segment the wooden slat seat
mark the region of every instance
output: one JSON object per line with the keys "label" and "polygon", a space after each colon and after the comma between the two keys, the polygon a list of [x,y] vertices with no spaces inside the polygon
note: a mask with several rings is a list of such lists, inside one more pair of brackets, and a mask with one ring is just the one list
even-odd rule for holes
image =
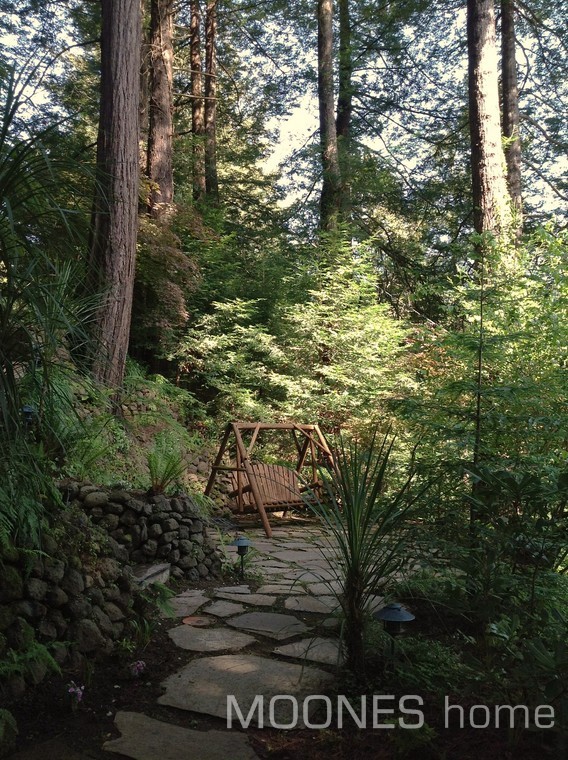
{"label": "wooden slat seat", "polygon": [[[304,506],[305,500],[303,499],[297,472],[284,466],[253,462],[251,465],[265,509],[279,510],[297,506]],[[230,477],[232,489],[228,496],[238,499],[238,483],[240,474],[242,503],[244,507],[255,507],[254,497],[246,473],[231,472]]]}
{"label": "wooden slat seat", "polygon": [[[318,425],[305,425],[294,422],[280,423],[262,423],[232,422],[227,425],[204,492],[206,496],[210,495],[217,475],[221,472],[228,474],[230,484],[229,497],[234,500],[230,508],[239,513],[258,511],[267,537],[272,537],[272,530],[266,514],[267,511],[282,511],[285,517],[288,508],[304,506],[307,500],[314,497],[314,492],[321,492],[321,485],[318,481],[318,466],[321,461],[333,466],[333,455]],[[271,465],[253,461],[251,456],[261,431],[276,431],[287,432],[291,435],[297,454],[297,463],[294,469],[277,465]],[[311,471],[311,478],[304,480],[298,473],[309,467]],[[234,441],[235,456],[231,455],[231,437]],[[246,434],[248,443],[243,439]],[[229,454],[229,463],[225,458]]]}

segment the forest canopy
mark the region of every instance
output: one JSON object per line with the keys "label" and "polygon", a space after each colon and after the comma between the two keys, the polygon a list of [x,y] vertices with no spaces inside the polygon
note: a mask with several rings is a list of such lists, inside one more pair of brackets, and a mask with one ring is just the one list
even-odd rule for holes
{"label": "forest canopy", "polygon": [[444,0],[261,2],[144,0],[44,2],[2,0],[2,181],[3,416],[17,421],[23,403],[38,405],[47,426],[52,364],[96,386],[119,406],[128,361],[175,384],[190,398],[188,423],[216,427],[227,419],[304,419],[363,436],[372,426],[394,424],[410,447],[420,437],[457,467],[483,460],[505,466],[558,467],[565,456],[566,291],[566,13],[561,0],[448,2]]}

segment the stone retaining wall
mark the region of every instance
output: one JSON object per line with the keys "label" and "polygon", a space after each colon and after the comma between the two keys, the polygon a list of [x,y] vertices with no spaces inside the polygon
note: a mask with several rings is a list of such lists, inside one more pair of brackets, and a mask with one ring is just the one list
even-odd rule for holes
{"label": "stone retaining wall", "polygon": [[130,564],[142,564],[157,561],[171,563],[171,575],[175,578],[185,577],[192,581],[207,577],[211,573],[216,576],[220,571],[220,561],[215,552],[215,544],[208,538],[203,519],[199,515],[190,497],[184,496],[170,498],[163,495],[146,497],[142,491],[104,490],[92,485],[68,486],[67,498],[78,503],[95,524],[102,528],[127,551]]}
{"label": "stone retaining wall", "polygon": [[206,528],[189,497],[168,498],[164,496],[144,497],[144,493],[104,489],[91,485],[68,483],[61,490],[68,504],[51,536],[44,536],[41,554],[12,549],[0,553],[0,704],[22,694],[26,686],[39,683],[46,674],[47,665],[38,659],[19,672],[2,667],[3,663],[21,661],[34,647],[34,641],[46,645],[57,662],[75,667],[85,658],[111,652],[115,641],[131,634],[127,622],[144,611],[137,601],[139,586],[134,573],[136,564],[171,563],[171,575],[193,581],[220,573],[221,563]]}

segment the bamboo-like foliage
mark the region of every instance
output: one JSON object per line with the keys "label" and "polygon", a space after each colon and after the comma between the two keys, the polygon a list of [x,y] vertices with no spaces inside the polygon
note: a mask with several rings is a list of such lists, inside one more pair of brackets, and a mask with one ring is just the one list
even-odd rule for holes
{"label": "bamboo-like foliage", "polygon": [[[35,133],[25,123],[32,119],[28,94],[38,75],[38,67],[25,67],[19,73],[9,66],[0,65],[0,545],[15,540],[35,544],[39,542],[45,503],[54,495],[42,440],[42,427],[49,424],[48,416],[57,388],[53,380],[54,368],[69,363],[68,345],[82,346],[87,339],[84,327],[91,310],[91,302],[75,298],[78,279],[77,267],[70,263],[74,248],[80,241],[80,214],[61,205],[61,199],[72,200],[71,178],[77,175],[78,167],[69,160],[59,160],[51,155],[47,147],[55,127]],[[24,420],[21,409],[27,404],[34,406],[33,420]]]}
{"label": "bamboo-like foliage", "polygon": [[359,677],[364,673],[364,634],[365,620],[375,596],[385,592],[394,574],[404,568],[410,559],[409,546],[410,517],[427,486],[411,490],[414,474],[409,471],[401,485],[390,490],[387,483],[394,438],[388,433],[379,441],[376,432],[368,448],[364,448],[356,442],[338,441],[334,468],[325,481],[325,493],[323,498],[315,500],[311,508],[322,521],[328,538],[325,551],[335,551],[337,560],[330,563],[336,574],[335,581],[341,588],[338,596],[344,619],[343,635],[347,667]]}

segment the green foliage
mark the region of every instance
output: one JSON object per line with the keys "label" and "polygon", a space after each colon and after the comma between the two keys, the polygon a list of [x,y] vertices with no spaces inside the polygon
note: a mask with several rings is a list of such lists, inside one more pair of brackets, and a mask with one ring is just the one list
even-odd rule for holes
{"label": "green foliage", "polygon": [[150,479],[150,491],[154,494],[161,494],[168,490],[173,485],[178,484],[186,468],[183,455],[180,451],[173,448],[170,440],[165,435],[161,435],[156,438],[153,450],[148,453],[147,461]]}
{"label": "green foliage", "polygon": [[487,535],[487,544],[499,547],[514,570],[547,569],[565,568],[568,549],[566,545],[568,489],[568,471],[560,473],[553,470],[547,478],[528,472],[518,471],[494,471],[487,467],[479,466],[468,471],[476,486],[470,499],[474,503],[476,511],[483,523],[483,530]]}
{"label": "green foliage", "polygon": [[522,689],[530,694],[535,704],[539,702],[552,705],[555,710],[555,728],[562,733],[568,729],[568,645],[566,641],[567,625],[564,621],[564,631],[557,637],[548,641],[538,638],[530,640],[526,643],[527,656],[519,664],[515,673]]}
{"label": "green foliage", "polygon": [[172,230],[170,220],[158,222],[141,215],[138,242],[131,335],[131,354],[146,360],[151,364],[167,356],[173,349],[180,334],[188,320],[188,302],[196,287],[198,279],[197,267],[193,257],[181,249],[181,241]]}
{"label": "green foliage", "polygon": [[[54,128],[33,133],[24,126],[21,113],[28,105],[26,93],[37,71],[31,65],[18,71],[2,63],[0,67],[0,268],[0,520],[0,544],[11,540],[38,545],[46,506],[57,501],[50,479],[53,455],[49,442],[57,436],[52,408],[59,403],[55,368],[68,362],[70,346],[81,355],[87,342],[85,324],[91,314],[92,300],[77,300],[78,269],[70,262],[70,253],[81,239],[81,217],[74,201],[76,189],[66,173],[72,163],[50,153],[47,147]],[[21,409],[26,404],[32,406],[32,420],[25,425]],[[66,206],[59,205],[63,186],[67,189]]]}
{"label": "green foliage", "polygon": [[404,345],[407,334],[406,325],[394,319],[388,306],[377,302],[376,275],[370,262],[369,253],[364,246],[342,247],[328,252],[333,264],[325,264],[314,274],[318,286],[309,290],[305,301],[290,308],[283,305],[281,314],[286,354],[294,381],[289,389],[287,414],[291,417],[323,420],[334,429],[346,426],[356,427],[378,418],[396,387],[396,394],[410,390],[412,382],[405,370]]}
{"label": "green foliage", "polygon": [[257,302],[233,300],[226,303],[215,303],[213,313],[205,316],[188,332],[175,355],[183,372],[192,382],[192,388],[200,387],[202,396],[211,398],[209,411],[229,417],[256,419],[271,418],[270,405],[285,397],[287,381],[285,374],[286,357],[276,339],[259,321],[258,315],[261,305]]}
{"label": "green foliage", "polygon": [[169,617],[173,617],[173,609],[170,601],[175,594],[173,590],[161,583],[154,583],[139,595],[145,607],[151,614],[157,611],[162,615]]}
{"label": "green foliage", "polygon": [[448,644],[428,638],[420,638],[412,636],[402,636],[397,642],[397,654],[396,679],[400,687],[408,693],[430,693],[440,697],[450,693],[463,693],[476,687],[483,678],[482,674],[465,661],[458,642]]}
{"label": "green foliage", "polygon": [[261,298],[215,301],[211,308],[186,334],[172,358],[176,359],[191,391],[208,401],[208,411],[223,418],[261,419],[266,420],[282,418],[324,421],[330,426],[359,425],[377,417],[396,386],[398,394],[413,384],[406,370],[404,344],[407,333],[405,326],[393,318],[388,307],[377,303],[374,275],[365,250],[360,246],[355,253],[341,244],[327,253],[328,258],[340,257],[332,265],[310,262],[313,272],[296,277],[297,292],[291,302],[289,294],[281,300]]}
{"label": "green foliage", "polygon": [[10,649],[4,653],[0,662],[0,679],[6,679],[14,675],[20,675],[25,677],[30,675],[34,666],[39,663],[43,665],[50,671],[54,673],[60,673],[59,666],[50,653],[46,646],[35,640],[33,630],[30,629],[30,633],[24,647],[21,651],[17,651]]}
{"label": "green foliage", "polygon": [[394,730],[388,733],[388,737],[389,741],[395,752],[395,758],[416,757],[417,752],[424,756],[428,751],[437,736],[436,730],[426,722],[419,728],[409,730],[400,725],[399,720],[404,719],[405,716],[394,716]]}
{"label": "green foliage", "polygon": [[325,480],[325,498],[316,501],[311,508],[320,519],[327,533],[327,546],[338,553],[338,560],[334,566],[341,591],[338,597],[344,617],[344,639],[347,657],[347,666],[359,677],[364,673],[364,637],[365,615],[374,596],[385,591],[392,579],[393,574],[402,569],[410,561],[409,532],[409,520],[425,488],[413,493],[410,487],[414,476],[411,471],[399,488],[389,488],[388,471],[394,441],[387,433],[379,443],[375,436],[366,450],[355,442],[347,443],[341,439],[338,443],[334,469]]}
{"label": "green foliage", "polygon": [[[565,403],[566,326],[559,317],[568,307],[568,251],[566,235],[541,230],[528,240],[525,248],[517,253],[514,265],[499,264],[500,259],[511,254],[495,249],[490,255],[489,272],[483,281],[463,275],[461,286],[448,292],[447,311],[453,323],[425,334],[417,348],[418,387],[415,395],[399,406],[399,412],[414,426],[431,437],[433,448],[437,453],[435,467],[447,462],[459,469],[463,462],[472,462],[476,428],[476,401],[479,393],[481,418],[480,460],[500,469],[515,468],[536,472],[562,468],[565,458],[563,451],[568,422]],[[481,339],[482,365],[480,383],[475,375]]]}
{"label": "green foliage", "polygon": [[0,708],[0,756],[4,756],[7,755],[13,751],[15,746],[15,738],[18,733],[17,724],[15,719],[11,713],[6,709]]}

